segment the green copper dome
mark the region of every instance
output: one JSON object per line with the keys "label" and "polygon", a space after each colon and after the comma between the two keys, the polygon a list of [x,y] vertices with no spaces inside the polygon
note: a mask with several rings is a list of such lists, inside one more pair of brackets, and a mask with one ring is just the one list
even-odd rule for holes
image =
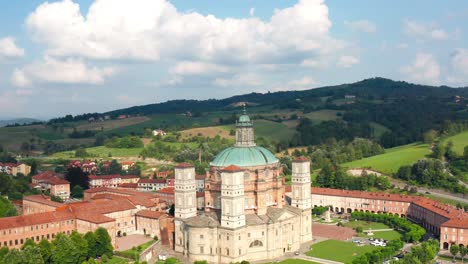
{"label": "green copper dome", "polygon": [[242,123],[250,123],[250,119],[249,116],[244,114],[245,115],[241,115],[239,118],[239,122]]}
{"label": "green copper dome", "polygon": [[260,166],[279,162],[278,159],[268,150],[262,147],[254,146],[252,147],[230,147],[220,152],[210,164],[212,166],[216,166],[223,167],[231,165],[235,165],[240,167],[251,166]]}

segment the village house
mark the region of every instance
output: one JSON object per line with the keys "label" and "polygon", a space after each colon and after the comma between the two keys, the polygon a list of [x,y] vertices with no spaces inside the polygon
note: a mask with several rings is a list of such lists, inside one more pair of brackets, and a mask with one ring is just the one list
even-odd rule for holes
{"label": "village house", "polygon": [[124,183],[136,183],[138,182],[140,178],[139,176],[131,175],[122,175],[116,174],[114,175],[89,175],[89,188],[97,188],[101,187],[112,188],[116,188],[120,185]]}
{"label": "village house", "polygon": [[164,130],[160,129],[156,129],[152,131],[152,135],[155,136],[165,136],[167,134]]}
{"label": "village house", "polygon": [[67,180],[63,179],[63,175],[56,173],[52,171],[46,171],[33,176],[31,186],[42,191],[49,191],[51,195],[59,197],[66,202],[70,197],[70,184]]}
{"label": "village house", "polygon": [[28,165],[23,163],[0,163],[0,172],[2,172],[11,175],[16,176],[20,173],[26,176],[27,174],[28,176],[31,172],[31,166]]}
{"label": "village house", "polygon": [[130,168],[134,166],[135,164],[135,162],[129,161],[125,161],[121,163],[121,169],[124,171],[128,171],[129,169]]}
{"label": "village house", "polygon": [[157,191],[167,187],[166,180],[164,179],[140,179],[137,184],[138,186],[138,190],[143,191]]}

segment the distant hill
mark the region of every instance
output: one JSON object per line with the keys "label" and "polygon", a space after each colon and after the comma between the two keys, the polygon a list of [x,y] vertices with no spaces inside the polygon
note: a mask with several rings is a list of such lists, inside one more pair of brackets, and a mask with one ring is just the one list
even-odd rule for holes
{"label": "distant hill", "polygon": [[17,119],[1,120],[0,121],[0,127],[4,127],[9,125],[20,124],[18,125],[30,124],[36,122],[40,122],[43,120],[40,120],[32,118],[15,118]]}

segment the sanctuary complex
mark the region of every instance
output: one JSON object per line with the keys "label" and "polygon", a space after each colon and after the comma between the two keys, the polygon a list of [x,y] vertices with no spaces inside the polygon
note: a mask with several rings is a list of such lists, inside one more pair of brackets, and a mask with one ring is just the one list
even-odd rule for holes
{"label": "sanctuary complex", "polygon": [[292,189],[292,198],[289,204],[285,198],[284,178],[279,160],[269,150],[255,145],[253,123],[245,113],[239,119],[236,125],[236,144],[220,152],[211,163],[205,178],[205,199],[204,210],[197,212],[195,170],[194,166],[187,164],[180,164],[175,171],[175,251],[182,253],[191,261],[206,260],[212,263],[224,263],[239,262],[243,260],[252,261],[277,258],[289,252],[297,251],[302,244],[312,241],[312,227],[310,181],[310,162],[306,159],[298,159],[293,162]]}

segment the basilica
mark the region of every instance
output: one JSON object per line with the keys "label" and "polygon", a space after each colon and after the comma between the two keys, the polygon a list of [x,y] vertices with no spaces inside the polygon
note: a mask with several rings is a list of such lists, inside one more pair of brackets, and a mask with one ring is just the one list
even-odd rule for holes
{"label": "basilica", "polygon": [[189,164],[179,164],[175,170],[175,232],[174,245],[176,251],[182,253],[192,261],[205,259],[211,263],[225,263],[271,259],[283,256],[284,254],[297,251],[301,245],[312,240],[311,198],[310,179],[310,161],[304,158],[294,159],[293,164],[291,199],[288,201],[285,196],[284,178],[279,160],[269,150],[255,145],[253,123],[245,112],[236,123],[236,144],[220,152],[210,164],[205,177],[205,199],[204,210],[197,211],[195,173],[195,168]]}

